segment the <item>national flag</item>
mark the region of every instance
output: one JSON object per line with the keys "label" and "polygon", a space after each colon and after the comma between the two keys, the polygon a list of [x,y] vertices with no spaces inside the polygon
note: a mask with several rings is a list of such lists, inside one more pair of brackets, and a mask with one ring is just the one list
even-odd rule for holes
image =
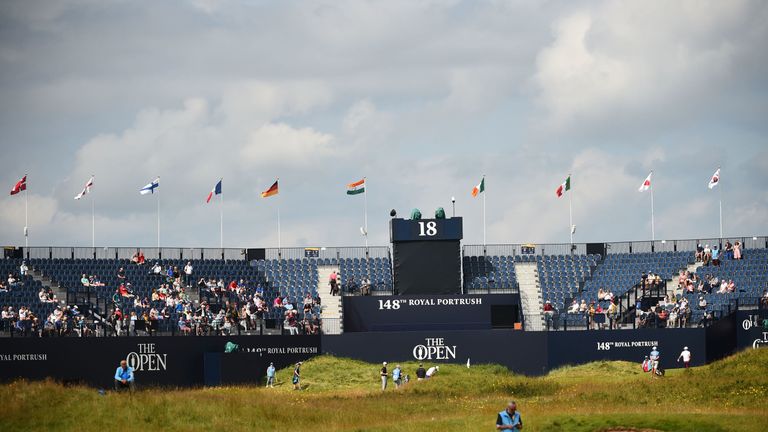
{"label": "national flag", "polygon": [[220,179],[217,183],[213,189],[208,195],[206,199],[206,203],[209,203],[214,194],[218,195],[222,193],[222,180],[224,179]]}
{"label": "national flag", "polygon": [[82,197],[88,193],[90,193],[90,189],[93,185],[94,177],[93,175],[86,184],[82,192],[75,196],[74,199],[77,200],[81,199]]}
{"label": "national flag", "polygon": [[360,194],[365,192],[365,178],[361,179],[361,180],[351,183],[347,185],[347,195],[355,195]]}
{"label": "national flag", "polygon": [[21,180],[17,182],[10,192],[10,195],[14,195],[26,190],[26,184],[27,176],[25,175]]}
{"label": "national flag", "polygon": [[148,184],[140,190],[140,194],[144,195],[152,193],[153,194],[155,188],[159,187],[159,177],[158,177],[150,183]]}
{"label": "national flag", "polygon": [[474,197],[478,196],[478,194],[483,193],[485,189],[484,182],[484,176],[481,181],[478,185],[474,187],[471,194]]}
{"label": "national flag", "polygon": [[719,184],[720,174],[720,168],[718,168],[711,178],[709,183],[708,186],[709,189],[712,189]]}
{"label": "national flag", "polygon": [[643,192],[646,191],[651,188],[651,180],[653,171],[651,171],[638,189],[639,192]]}
{"label": "national flag", "polygon": [[278,180],[276,180],[269,189],[268,189],[260,194],[264,198],[270,197],[278,194]]}
{"label": "national flag", "polygon": [[565,192],[570,190],[571,186],[570,185],[571,176],[569,175],[563,183],[556,188],[556,193],[557,197],[562,197]]}

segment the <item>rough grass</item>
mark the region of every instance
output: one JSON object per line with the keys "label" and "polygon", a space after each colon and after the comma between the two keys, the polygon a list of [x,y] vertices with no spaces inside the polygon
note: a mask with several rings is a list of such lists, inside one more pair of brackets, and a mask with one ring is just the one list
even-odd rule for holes
{"label": "rough grass", "polygon": [[[747,351],[711,365],[689,370],[669,370],[665,379],[653,379],[640,371],[639,365],[625,362],[600,362],[557,370],[544,377],[533,378],[510,374],[503,366],[479,365],[469,369],[459,365],[441,365],[440,372],[433,380],[412,383],[400,390],[389,389],[384,394],[379,390],[378,365],[323,355],[305,363],[302,369],[304,391],[292,391],[290,369],[279,371],[277,389],[244,387],[185,389],[145,389],[130,397],[124,394],[99,395],[95,389],[84,387],[64,387],[57,383],[19,381],[0,387],[0,431],[205,431],[218,430],[281,431],[306,430],[329,431],[492,431],[496,415],[510,398],[517,400],[527,431],[563,432],[641,430],[666,431],[768,431],[768,349]],[[416,363],[402,363],[403,369],[413,377]]]}

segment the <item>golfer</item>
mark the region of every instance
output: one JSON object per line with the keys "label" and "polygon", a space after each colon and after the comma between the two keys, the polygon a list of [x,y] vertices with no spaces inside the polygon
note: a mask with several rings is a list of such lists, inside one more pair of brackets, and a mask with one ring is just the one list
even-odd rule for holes
{"label": "golfer", "polygon": [[498,413],[496,424],[496,430],[502,430],[519,431],[524,428],[520,413],[516,411],[516,403],[512,401],[508,403],[508,404],[505,410]]}
{"label": "golfer", "polygon": [[677,360],[679,362],[682,357],[685,369],[689,368],[689,366],[691,359],[692,355],[687,346],[685,346],[683,350],[680,354]]}
{"label": "golfer", "polygon": [[294,386],[294,390],[299,390],[301,389],[300,380],[300,368],[302,364],[302,362],[297,362],[294,369],[293,373],[292,382]]}
{"label": "golfer", "polygon": [[268,368],[266,373],[267,375],[267,382],[266,387],[270,387],[273,388],[274,386],[275,378],[275,374],[276,370],[273,363],[271,362]]}

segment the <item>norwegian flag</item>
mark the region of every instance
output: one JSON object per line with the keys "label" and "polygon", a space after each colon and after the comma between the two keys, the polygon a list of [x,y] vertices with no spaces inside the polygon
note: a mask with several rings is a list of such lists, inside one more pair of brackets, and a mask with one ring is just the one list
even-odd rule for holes
{"label": "norwegian flag", "polygon": [[643,192],[649,190],[651,187],[651,182],[652,174],[652,170],[638,189],[639,192]]}
{"label": "norwegian flag", "polygon": [[27,184],[26,186],[27,175],[25,175],[21,180],[17,182],[10,192],[10,195],[15,195],[21,192],[26,190]]}
{"label": "norwegian flag", "polygon": [[91,187],[93,186],[94,176],[92,176],[86,184],[82,192],[75,196],[74,199],[77,200],[81,199],[83,196],[90,192]]}
{"label": "norwegian flag", "polygon": [[712,189],[719,184],[720,174],[720,168],[718,168],[711,178],[709,182],[708,187],[710,189]]}

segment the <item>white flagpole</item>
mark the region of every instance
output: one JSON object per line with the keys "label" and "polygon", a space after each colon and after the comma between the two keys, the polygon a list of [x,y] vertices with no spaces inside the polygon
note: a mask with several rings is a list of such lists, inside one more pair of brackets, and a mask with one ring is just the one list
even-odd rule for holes
{"label": "white flagpole", "polygon": [[[223,204],[224,200],[223,193],[223,183],[222,186],[222,190],[220,196],[220,247],[223,251]],[[221,178],[220,182],[224,180],[222,179]]]}
{"label": "white flagpole", "polygon": [[160,252],[160,244],[161,246],[160,237],[160,199],[159,186],[154,189],[158,189],[157,198],[157,241],[158,255]]}
{"label": "white flagpole", "polygon": [[[573,192],[569,190],[567,193],[568,193],[569,199],[569,225],[570,243],[573,244],[573,228],[572,207],[572,200],[571,196]],[[570,180],[571,174],[569,174],[568,178],[570,182]]]}
{"label": "white flagpole", "polygon": [[654,205],[653,190],[653,186],[652,182],[650,186],[651,208],[651,221],[652,237],[652,241],[655,241],[655,236],[654,215]]}
{"label": "white flagpole", "polygon": [[367,200],[368,184],[367,179],[368,178],[364,177],[364,220],[365,242],[366,250],[367,252],[368,244],[368,228],[367,207]]}
{"label": "white flagpole", "polygon": [[486,199],[487,189],[484,184],[484,181],[485,175],[483,175],[482,183],[483,187],[483,192],[482,190],[483,196],[483,244],[485,247],[486,243]]}
{"label": "white flagpole", "polygon": [[[280,204],[279,187],[279,183],[278,184],[277,213],[277,219],[278,241],[278,252],[280,255],[281,249],[281,232],[280,211]],[[279,178],[275,181],[279,182]]]}
{"label": "white flagpole", "polygon": [[95,201],[92,196],[91,198],[92,204],[92,248],[96,249],[95,248]]}
{"label": "white flagpole", "polygon": [[25,222],[24,231],[25,243],[25,247],[28,247],[28,187],[25,187]]}
{"label": "white flagpole", "polygon": [[719,176],[718,180],[717,185],[719,189],[719,224],[720,238],[722,241],[723,235],[723,226],[722,203],[722,187],[724,187],[720,184],[721,182],[720,167],[718,167],[718,172]]}

